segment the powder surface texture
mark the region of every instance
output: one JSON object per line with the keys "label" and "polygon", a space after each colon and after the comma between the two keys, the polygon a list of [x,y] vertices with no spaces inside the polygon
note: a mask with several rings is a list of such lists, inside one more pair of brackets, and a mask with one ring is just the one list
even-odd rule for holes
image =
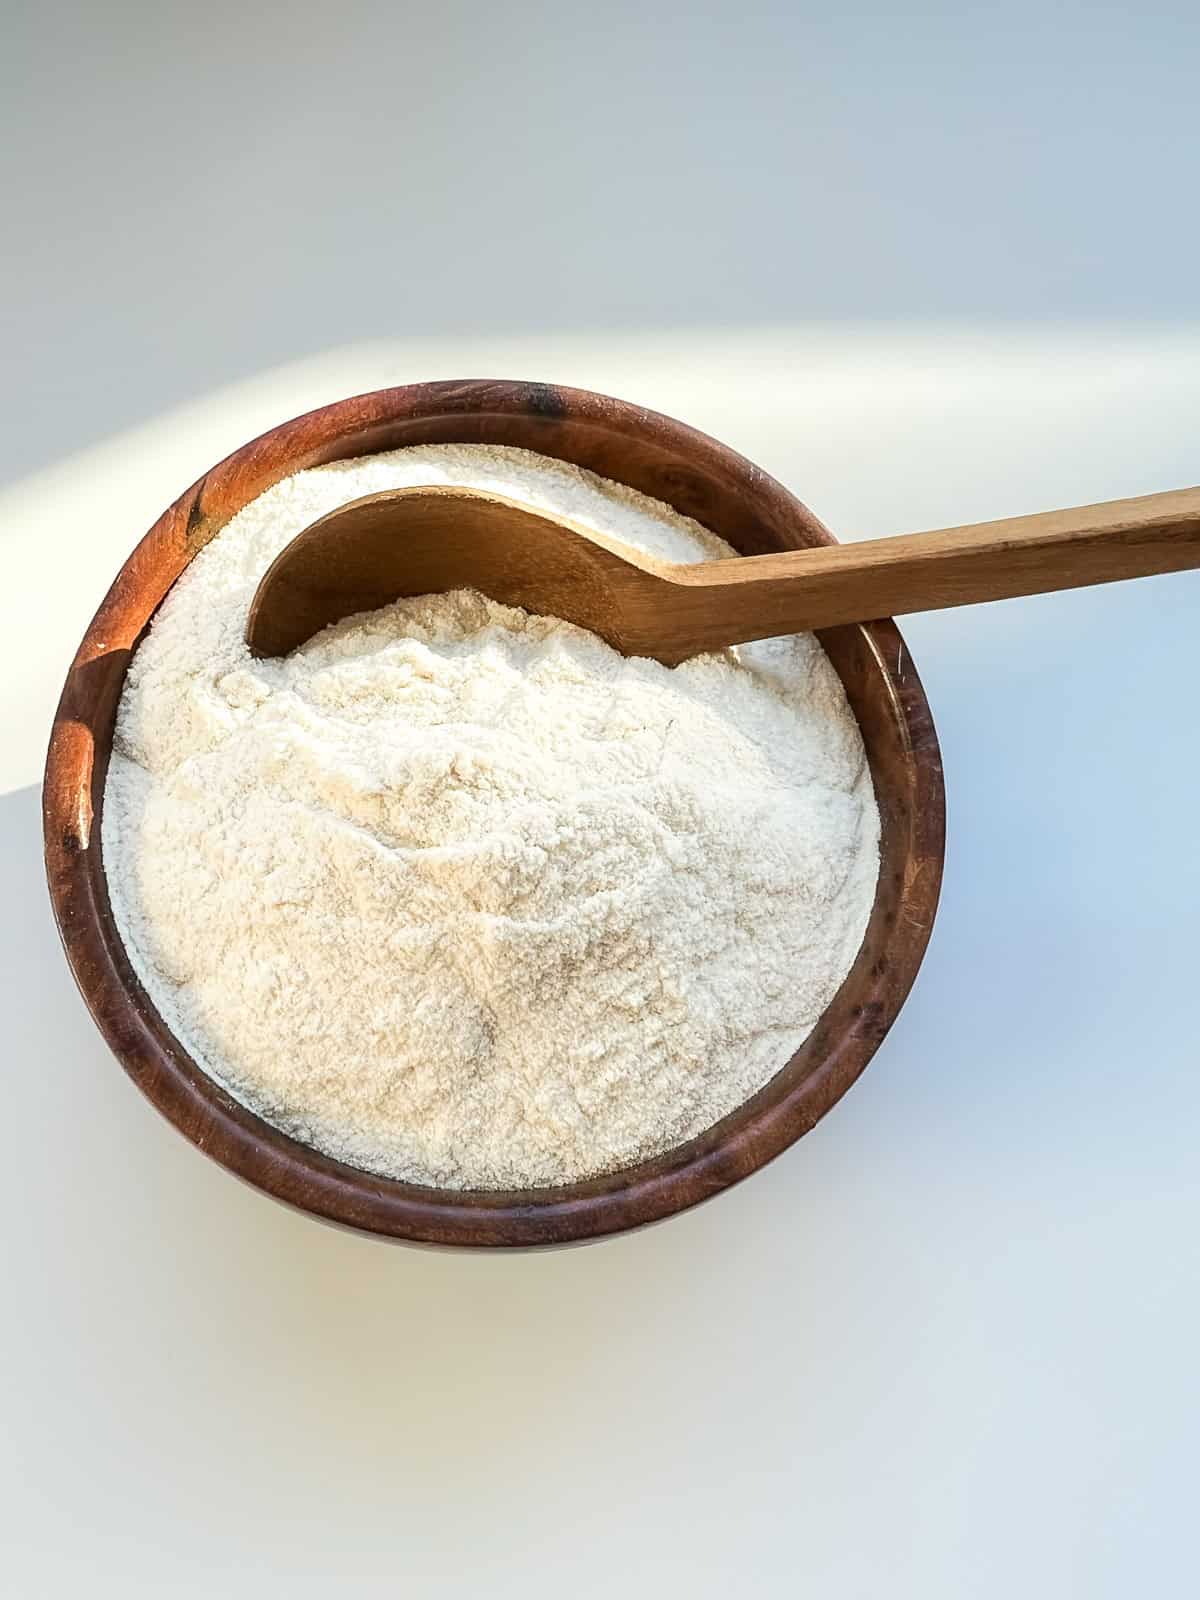
{"label": "powder surface texture", "polygon": [[166,599],[128,670],[105,797],[103,851],[114,913],[136,971],[169,1027],[204,1069],[273,1124],[351,1165],[451,1189],[556,1185],[629,1164],[694,1136],[760,1089],[802,1043],[853,963],[869,918],[878,870],[878,813],[859,731],[829,661],[811,636],[775,640],[667,667],[623,657],[582,629],[500,606],[468,592],[408,601],[335,625],[286,660],[254,661],[242,639],[251,596],[272,557],[313,519],[360,495],[396,485],[453,482],[480,486],[561,513],[666,560],[708,559],[732,553],[719,539],[662,504],[565,464],[508,447],[422,446],[299,472],[250,503],[194,560]]}

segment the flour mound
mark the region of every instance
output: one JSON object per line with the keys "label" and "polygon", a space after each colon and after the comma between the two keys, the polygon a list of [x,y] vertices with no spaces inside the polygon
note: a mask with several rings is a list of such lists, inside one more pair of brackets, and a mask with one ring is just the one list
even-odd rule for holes
{"label": "flour mound", "polygon": [[852,964],[866,927],[878,869],[878,815],[859,733],[829,661],[810,636],[774,641],[667,667],[623,658],[588,632],[463,593],[407,601],[336,625],[284,661],[253,660],[241,640],[250,598],[270,559],[306,524],[343,501],[396,483],[464,481],[573,516],[655,555],[688,560],[728,553],[714,537],[660,504],[558,462],[499,447],[419,447],[297,474],[254,501],[195,559],[166,602],[128,672],[105,800],[103,846],[114,912],[136,969],[167,1023],[202,1066],[243,1102],[289,1133],[357,1167],[451,1189],[561,1184],[637,1161],[698,1134],[758,1090],[802,1043]]}

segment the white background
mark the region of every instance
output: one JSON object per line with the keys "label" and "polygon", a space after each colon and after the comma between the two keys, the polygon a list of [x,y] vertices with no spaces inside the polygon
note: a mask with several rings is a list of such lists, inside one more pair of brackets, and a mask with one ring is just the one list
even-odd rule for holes
{"label": "white background", "polygon": [[13,1594],[593,1596],[652,1593],[932,1597],[1181,1593],[1191,1585],[1197,1408],[1197,907],[1195,654],[1200,575],[914,618],[905,625],[945,746],[951,838],[943,905],[916,993],[861,1083],[807,1139],[739,1190],[644,1234],[559,1254],[497,1258],[422,1253],[329,1231],[243,1188],[181,1141],[134,1092],[92,1028],[58,951],[42,883],[36,778],[61,674],[105,582],[164,503],[229,447],[304,405],[401,378],[517,371],[604,388],[685,416],[772,468],[848,538],[1181,485],[1199,477],[1200,330],[804,330],[347,349],[202,400],[14,486],[0,501],[5,689],[0,804],[0,1000],[5,1018],[5,1310],[0,1334],[4,1563]]}

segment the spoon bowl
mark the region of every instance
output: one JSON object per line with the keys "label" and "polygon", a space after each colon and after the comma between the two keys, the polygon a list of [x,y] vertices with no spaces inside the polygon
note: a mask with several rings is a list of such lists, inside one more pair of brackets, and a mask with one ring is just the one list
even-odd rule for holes
{"label": "spoon bowl", "polygon": [[330,623],[412,596],[470,587],[503,604],[573,622],[600,635],[625,654],[655,653],[653,629],[638,624],[671,603],[673,566],[637,556],[596,532],[492,493],[453,484],[391,489],[349,502],[308,526],[277,557],[260,582],[249,612],[245,638],[255,656],[285,655]]}

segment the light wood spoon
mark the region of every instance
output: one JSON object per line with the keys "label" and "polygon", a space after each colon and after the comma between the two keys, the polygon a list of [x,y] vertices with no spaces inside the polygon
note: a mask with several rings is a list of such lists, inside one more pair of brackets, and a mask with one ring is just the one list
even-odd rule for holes
{"label": "light wood spoon", "polygon": [[760,638],[891,616],[1200,567],[1200,487],[974,525],[784,553],[689,564],[661,563],[560,517],[475,489],[448,485],[392,489],[353,501],[309,526],[281,552],[258,585],[245,633],[254,655],[284,655],[333,622],[407,596],[467,588],[533,613],[555,615],[597,633],[625,655],[651,656],[671,666],[693,655]]}

